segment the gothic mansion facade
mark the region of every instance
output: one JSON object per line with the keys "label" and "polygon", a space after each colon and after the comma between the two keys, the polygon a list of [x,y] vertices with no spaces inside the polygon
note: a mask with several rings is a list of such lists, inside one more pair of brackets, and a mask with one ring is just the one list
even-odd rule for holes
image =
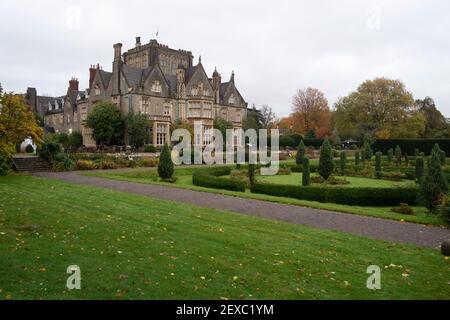
{"label": "gothic mansion facade", "polygon": [[109,101],[116,105],[123,115],[133,112],[147,115],[152,124],[152,141],[155,146],[161,146],[169,142],[170,125],[181,122],[192,124],[201,122],[202,134],[194,137],[193,143],[203,145],[211,141],[214,118],[222,118],[232,123],[235,130],[234,144],[241,143],[238,133],[246,116],[247,104],[236,87],[233,71],[229,81],[223,82],[220,74],[215,70],[209,78],[199,57],[197,65],[193,65],[193,57],[190,51],[172,49],[154,40],[142,45],[138,36],[135,47],[122,54],[122,43],[114,44],[114,58],[111,72],[104,71],[99,65],[90,67],[89,88],[83,91],[79,91],[77,78],[70,80],[68,90],[65,96],[55,98],[37,97],[35,88],[28,89],[26,97],[43,116],[46,127],[57,132],[81,131],[85,146],[92,146],[96,144],[92,138],[90,129],[85,126],[87,115],[97,102]]}

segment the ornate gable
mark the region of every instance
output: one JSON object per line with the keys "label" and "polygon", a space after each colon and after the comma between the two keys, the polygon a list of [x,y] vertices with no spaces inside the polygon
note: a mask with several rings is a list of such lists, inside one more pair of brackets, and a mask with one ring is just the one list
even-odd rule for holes
{"label": "ornate gable", "polygon": [[187,79],[186,88],[186,95],[189,97],[200,97],[213,98],[213,89],[208,77],[201,63],[199,63],[193,71],[191,76]]}
{"label": "ornate gable", "polygon": [[144,74],[143,85],[143,93],[150,95],[154,95],[164,97],[170,97],[170,89],[169,84],[166,79],[161,69],[158,64],[152,68],[147,70],[147,74]]}

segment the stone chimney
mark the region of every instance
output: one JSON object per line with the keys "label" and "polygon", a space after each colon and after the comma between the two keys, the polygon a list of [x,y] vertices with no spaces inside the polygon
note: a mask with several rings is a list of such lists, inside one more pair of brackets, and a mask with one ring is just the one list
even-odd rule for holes
{"label": "stone chimney", "polygon": [[142,46],[141,45],[141,37],[139,36],[140,37],[136,37],[136,47]]}
{"label": "stone chimney", "polygon": [[78,91],[79,89],[79,82],[77,78],[72,78],[69,82],[69,89],[73,91]]}
{"label": "stone chimney", "polygon": [[231,78],[230,77],[230,82],[234,83],[235,75],[234,71],[232,71]]}
{"label": "stone chimney", "polygon": [[89,69],[89,87],[90,89],[92,85],[95,77],[98,66],[97,64],[97,67],[93,65],[91,65]]}
{"label": "stone chimney", "polygon": [[114,44],[114,61],[118,61],[121,60],[121,55],[122,57],[121,53],[122,45],[121,43],[116,43],[118,44]]}

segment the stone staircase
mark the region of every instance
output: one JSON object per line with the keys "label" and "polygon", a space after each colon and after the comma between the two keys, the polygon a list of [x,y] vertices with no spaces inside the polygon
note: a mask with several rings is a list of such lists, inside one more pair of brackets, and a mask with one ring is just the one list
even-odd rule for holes
{"label": "stone staircase", "polygon": [[13,159],[14,162],[17,170],[17,172],[37,172],[50,171],[50,164],[46,161],[36,156],[14,156]]}

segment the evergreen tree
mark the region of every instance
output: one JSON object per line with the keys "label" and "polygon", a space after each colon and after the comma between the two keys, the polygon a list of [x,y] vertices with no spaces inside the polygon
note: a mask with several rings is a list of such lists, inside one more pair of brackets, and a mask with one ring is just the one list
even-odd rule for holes
{"label": "evergreen tree", "polygon": [[299,144],[296,157],[296,163],[297,165],[302,164],[303,159],[305,155],[305,146],[303,140],[304,139],[302,139]]}
{"label": "evergreen tree", "polygon": [[302,180],[302,185],[305,186],[309,186],[310,184],[310,168],[309,159],[308,157],[304,157],[303,160]]}
{"label": "evergreen tree", "polygon": [[387,152],[387,155],[388,163],[391,164],[393,160],[394,156],[394,151],[391,147]]}
{"label": "evergreen tree", "polygon": [[436,144],[431,152],[431,156],[428,160],[428,167],[425,176],[421,185],[421,195],[425,205],[430,211],[430,212],[434,212],[439,205],[442,198],[446,193],[448,189],[447,181],[443,174],[441,169],[440,152],[439,146]]}
{"label": "evergreen tree", "polygon": [[420,156],[416,158],[415,169],[415,173],[416,183],[421,184],[423,180],[424,176],[424,161],[423,157]]}
{"label": "evergreen tree", "polygon": [[158,174],[161,179],[167,180],[172,178],[174,171],[174,165],[172,161],[171,154],[170,150],[167,144],[165,144],[161,153],[158,166]]}
{"label": "evergreen tree", "polygon": [[408,154],[405,153],[405,157],[404,155],[405,161],[405,166],[408,167],[409,163],[409,158]]}
{"label": "evergreen tree", "polygon": [[340,167],[341,175],[344,176],[345,174],[346,165],[347,161],[347,156],[345,151],[342,151],[340,154]]}
{"label": "evergreen tree", "polygon": [[332,173],[333,171],[334,165],[334,161],[332,149],[330,143],[328,139],[325,139],[321,147],[320,152],[320,156],[318,170],[318,172],[326,181]]}
{"label": "evergreen tree", "polygon": [[380,152],[376,152],[375,167],[375,176],[377,179],[381,179],[382,177],[382,170],[381,159],[382,153]]}
{"label": "evergreen tree", "polygon": [[373,156],[373,152],[371,148],[369,141],[366,141],[364,144],[364,159],[369,161],[371,160]]}
{"label": "evergreen tree", "polygon": [[401,165],[402,152],[400,147],[398,144],[395,149],[395,155],[396,165]]}

